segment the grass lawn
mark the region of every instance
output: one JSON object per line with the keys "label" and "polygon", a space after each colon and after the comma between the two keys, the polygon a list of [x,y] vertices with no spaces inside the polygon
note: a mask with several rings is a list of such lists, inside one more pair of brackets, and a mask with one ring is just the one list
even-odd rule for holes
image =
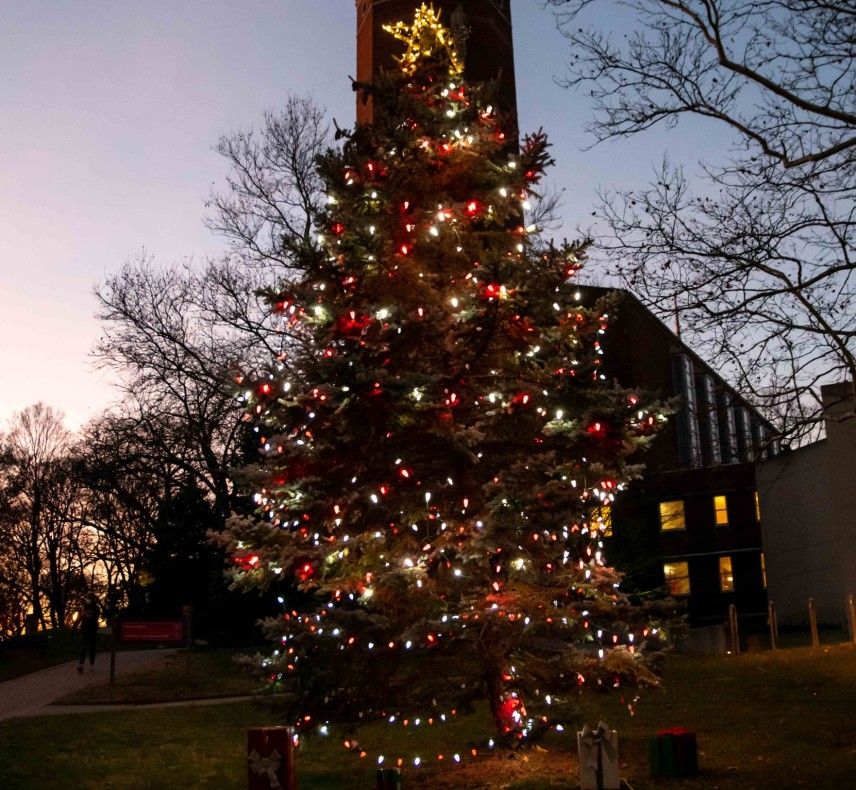
{"label": "grass lawn", "polygon": [[71,693],[57,702],[61,704],[140,703],[147,703],[247,695],[257,689],[260,684],[235,664],[234,658],[243,651],[224,649],[193,651],[190,655],[183,651],[167,657],[163,662],[146,670],[117,676],[115,685],[95,684]]}
{"label": "grass lawn", "polygon": [[[844,645],[744,655],[738,658],[674,656],[668,660],[663,691],[643,691],[633,717],[621,702],[621,693],[580,695],[580,717],[594,724],[602,717],[618,730],[622,772],[634,788],[705,788],[728,790],[852,787],[856,753],[856,648]],[[0,723],[0,786],[5,790],[37,788],[126,788],[181,787],[236,788],[245,786],[245,732],[248,727],[273,723],[273,715],[249,702],[206,707],[159,709],[49,717]],[[543,744],[546,751],[531,751],[512,760],[500,755],[457,768],[405,770],[404,787],[458,788],[501,787],[528,790],[576,787],[575,736],[568,732],[554,735]],[[366,749],[413,754],[450,753],[485,730],[487,718],[479,714],[439,729],[398,730],[383,725],[365,730],[360,740]],[[365,788],[373,786],[373,765],[355,759],[332,740],[312,740],[302,746],[298,758],[300,788]],[[660,727],[684,725],[697,730],[703,774],[699,779],[652,782],[647,776],[646,738]]]}

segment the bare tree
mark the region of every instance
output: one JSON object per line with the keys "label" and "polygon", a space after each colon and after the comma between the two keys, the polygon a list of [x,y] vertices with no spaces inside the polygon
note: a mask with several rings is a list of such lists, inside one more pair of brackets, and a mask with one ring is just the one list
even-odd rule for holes
{"label": "bare tree", "polygon": [[[696,116],[731,130],[734,147],[726,161],[702,163],[703,180],[693,189],[681,166],[664,160],[651,186],[602,192],[600,213],[609,230],[598,235],[596,246],[622,283],[634,289],[661,315],[678,310],[692,341],[796,439],[814,432],[821,407],[816,385],[842,379],[856,380],[853,235],[856,162],[856,90],[856,7],[806,0],[548,0],[573,51],[565,84],[589,88],[596,110],[589,128],[596,142],[643,133],[657,126],[675,126],[683,116]],[[588,10],[608,5],[634,24],[634,32],[618,41],[584,22]]]}
{"label": "bare tree", "polygon": [[128,600],[130,592],[139,581],[141,571],[155,541],[155,530],[161,505],[169,496],[172,489],[177,489],[185,473],[169,461],[160,450],[160,443],[140,432],[140,422],[109,413],[90,422],[84,429],[75,467],[83,488],[78,518],[91,538],[88,569],[91,579],[102,586],[108,608],[118,607]]}
{"label": "bare tree", "polygon": [[315,162],[329,141],[322,110],[307,99],[291,98],[282,112],[266,114],[261,130],[222,137],[217,148],[229,165],[225,191],[211,196],[209,226],[227,238],[230,251],[219,261],[159,269],[144,254],[96,289],[104,333],[94,352],[101,363],[118,373],[125,395],[121,420],[148,441],[149,461],[166,463],[194,477],[210,497],[220,518],[224,520],[234,505],[231,472],[242,452],[244,407],[239,397],[243,373],[267,367],[274,358],[287,365],[288,326],[277,323],[260,294],[288,276],[296,250],[317,245],[311,230],[321,201],[321,187]]}
{"label": "bare tree", "polygon": [[319,208],[323,190],[316,166],[316,159],[329,143],[329,132],[323,110],[308,98],[290,97],[281,112],[265,114],[261,130],[237,133],[220,139],[217,149],[229,165],[225,191],[211,195],[209,206],[212,210],[208,220],[209,227],[229,240],[233,251],[244,264],[291,266],[295,247],[312,245],[313,220]]}
{"label": "bare tree", "polygon": [[20,560],[17,525],[22,517],[21,504],[16,498],[12,483],[12,461],[4,442],[0,439],[0,635],[15,635],[23,632],[27,611],[27,603],[32,595],[32,589],[25,566]]}
{"label": "bare tree", "polygon": [[5,548],[27,578],[26,601],[42,625],[56,628],[65,625],[73,592],[80,586],[85,560],[79,525],[74,517],[77,501],[77,485],[71,470],[72,434],[63,426],[63,415],[42,403],[37,403],[14,415],[5,441],[3,486],[9,510],[5,517]]}
{"label": "bare tree", "polygon": [[[225,519],[232,507],[232,488],[228,472],[240,450],[242,409],[238,401],[236,379],[266,339],[261,310],[255,306],[251,285],[237,286],[233,277],[216,266],[197,272],[188,267],[159,270],[145,259],[125,267],[96,290],[104,333],[94,352],[101,363],[118,373],[125,393],[121,422],[147,441],[149,461],[173,466],[194,477],[214,501],[216,511]],[[217,291],[222,280],[235,287],[227,296]],[[234,328],[239,321],[245,330]],[[232,300],[240,300],[240,310]],[[223,319],[228,313],[231,323]]]}

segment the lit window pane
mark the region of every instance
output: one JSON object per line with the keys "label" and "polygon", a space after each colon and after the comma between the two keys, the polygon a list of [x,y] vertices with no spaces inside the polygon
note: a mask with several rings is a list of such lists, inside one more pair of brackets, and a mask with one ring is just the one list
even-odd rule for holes
{"label": "lit window pane", "polygon": [[687,562],[672,562],[670,563],[664,563],[663,567],[666,586],[671,596],[685,596],[691,594],[688,564]]}
{"label": "lit window pane", "polygon": [[613,532],[611,504],[604,504],[596,511],[594,521],[597,528],[601,535],[608,537],[612,536]]}
{"label": "lit window pane", "polygon": [[665,501],[659,503],[661,530],[665,531],[672,530],[681,530],[686,529],[684,511],[684,504],[682,500],[675,500],[673,501]]}
{"label": "lit window pane", "polygon": [[727,504],[727,500],[725,495],[716,495],[714,498],[715,522],[717,526],[727,526],[729,522]]}
{"label": "lit window pane", "polygon": [[734,584],[732,566],[732,561],[730,556],[724,556],[719,558],[719,568],[720,588],[722,592],[732,592],[734,589]]}
{"label": "lit window pane", "polygon": [[761,517],[759,496],[757,491],[755,491],[754,496],[755,512],[756,522],[761,523]]}
{"label": "lit window pane", "polygon": [[767,589],[767,582],[766,569],[765,556],[763,552],[761,552],[760,557],[760,561],[762,580],[763,585],[764,589]]}

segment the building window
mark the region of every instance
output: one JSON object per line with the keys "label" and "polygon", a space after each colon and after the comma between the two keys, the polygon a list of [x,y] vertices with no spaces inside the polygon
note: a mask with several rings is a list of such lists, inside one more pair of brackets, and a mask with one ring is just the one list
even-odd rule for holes
{"label": "building window", "polygon": [[732,560],[730,556],[723,556],[719,558],[719,580],[721,592],[734,592],[734,583],[732,565]]}
{"label": "building window", "polygon": [[690,595],[691,590],[690,583],[688,562],[670,562],[664,563],[663,568],[665,583],[670,595],[675,596],[685,596]]}
{"label": "building window", "polygon": [[756,522],[760,524],[761,522],[761,516],[759,495],[757,489],[754,493],[754,501]]}
{"label": "building window", "polygon": [[672,368],[675,391],[680,398],[680,406],[675,416],[677,433],[679,457],[681,465],[685,467],[698,467],[702,465],[702,455],[699,428],[693,363],[687,355],[682,354],[672,356]]}
{"label": "building window", "polygon": [[718,398],[720,441],[721,458],[723,463],[733,463],[738,461],[737,452],[737,431],[734,412],[730,396],[723,391]]}
{"label": "building window", "polygon": [[611,505],[607,503],[603,505],[594,512],[594,526],[603,537],[611,537],[613,534],[612,511]]}
{"label": "building window", "polygon": [[729,522],[727,504],[727,499],[725,495],[715,495],[713,498],[715,518],[715,522],[716,526],[728,526]]}
{"label": "building window", "polygon": [[737,431],[737,443],[739,459],[742,462],[750,462],[754,460],[754,453],[751,420],[749,411],[744,406],[734,405],[735,422]]}
{"label": "building window", "polygon": [[662,531],[683,530],[686,528],[683,500],[674,500],[670,501],[659,502],[660,523]]}
{"label": "building window", "polygon": [[767,580],[766,571],[765,556],[762,551],[760,554],[760,562],[761,574],[763,587],[766,591],[767,587]]}
{"label": "building window", "polygon": [[720,431],[717,412],[715,383],[712,376],[707,373],[696,377],[696,398],[699,411],[699,421],[701,441],[702,458],[705,465],[719,465],[722,461],[720,446]]}
{"label": "building window", "polygon": [[758,460],[762,460],[768,458],[767,448],[766,427],[757,420],[752,420],[751,426],[752,432],[752,439],[754,450],[754,457]]}

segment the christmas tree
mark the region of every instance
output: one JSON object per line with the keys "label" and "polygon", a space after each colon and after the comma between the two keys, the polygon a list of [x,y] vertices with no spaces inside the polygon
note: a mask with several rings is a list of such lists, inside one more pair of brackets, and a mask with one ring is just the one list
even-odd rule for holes
{"label": "christmas tree", "polygon": [[299,605],[287,599],[282,617],[268,624],[277,649],[264,663],[269,674],[287,693],[288,720],[309,729],[384,720],[395,726],[420,718],[435,723],[486,700],[499,735],[513,742],[562,719],[549,713],[583,683],[615,683],[647,676],[642,647],[652,631],[618,590],[619,575],[604,562],[599,514],[636,470],[629,459],[651,436],[659,419],[640,405],[639,396],[610,384],[601,371],[601,340],[609,324],[608,304],[584,307],[575,281],[585,245],[543,243],[524,219],[549,159],[546,136],[533,133],[518,147],[504,135],[502,120],[490,104],[491,86],[465,84],[453,41],[431,8],[422,6],[411,25],[400,23],[390,31],[406,45],[399,69],[364,87],[374,103],[374,123],[347,134],[340,150],[328,152],[318,164],[329,194],[316,247],[297,250],[295,275],[270,294],[271,305],[294,338],[288,354],[245,387],[264,460],[252,471],[260,517],[233,521],[226,536],[236,560],[236,584],[266,588],[292,578],[305,595]]}

